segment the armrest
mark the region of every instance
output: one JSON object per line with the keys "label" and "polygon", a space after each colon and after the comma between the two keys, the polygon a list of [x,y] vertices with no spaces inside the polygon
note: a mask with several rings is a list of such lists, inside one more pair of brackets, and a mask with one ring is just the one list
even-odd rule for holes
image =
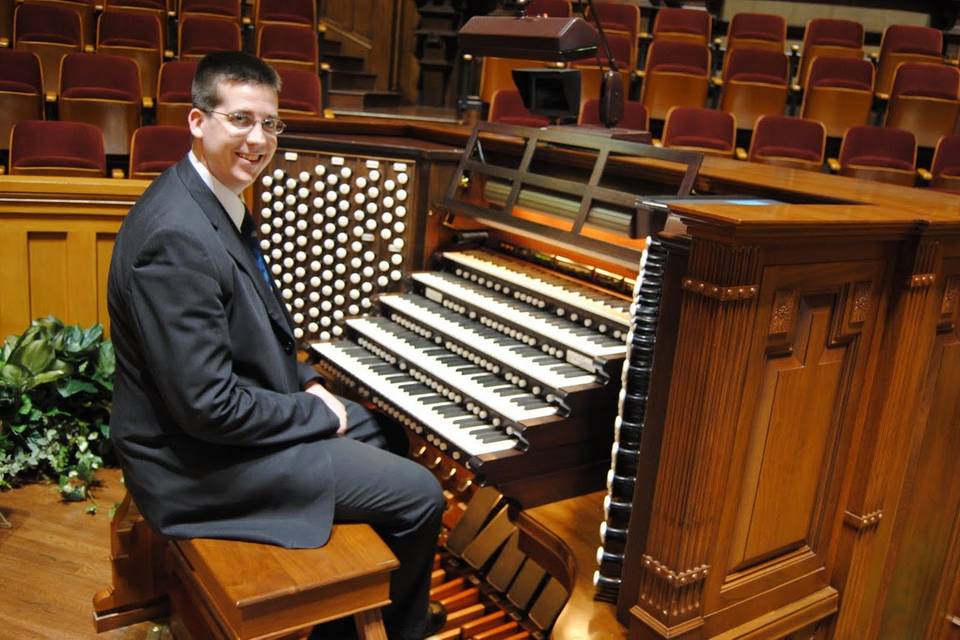
{"label": "armrest", "polygon": [[831,173],[839,173],[841,168],[838,158],[827,158],[827,164],[829,169]]}
{"label": "armrest", "polygon": [[746,150],[742,147],[736,147],[735,152],[735,157],[739,160],[745,161],[748,160],[748,154]]}
{"label": "armrest", "polygon": [[125,175],[123,170],[119,168],[115,168],[111,170],[111,178],[116,179],[124,179]]}
{"label": "armrest", "polygon": [[144,96],[142,99],[142,105],[143,109],[149,110],[154,108],[154,101],[153,97],[148,96]]}
{"label": "armrest", "polygon": [[58,94],[53,92],[49,92],[45,94],[45,102],[54,104],[58,102]]}
{"label": "armrest", "polygon": [[933,176],[931,172],[923,167],[917,169],[917,174],[921,180],[928,184],[933,181]]}

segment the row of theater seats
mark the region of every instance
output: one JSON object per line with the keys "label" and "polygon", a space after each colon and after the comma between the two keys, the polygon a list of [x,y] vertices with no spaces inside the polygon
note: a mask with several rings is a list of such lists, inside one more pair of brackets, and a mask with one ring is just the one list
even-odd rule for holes
{"label": "row of theater seats", "polygon": [[[10,175],[50,175],[84,177],[107,177],[108,171],[103,136],[96,126],[81,122],[24,120],[15,125],[10,133],[8,171]],[[132,134],[130,144],[131,148],[127,176],[137,179],[151,179],[182,158],[190,148],[192,137],[187,126],[150,125],[138,128]],[[122,173],[114,172],[113,177],[122,177]]]}
{"label": "row of theater seats", "polygon": [[[70,53],[62,59],[57,104],[44,103],[42,64],[34,52],[0,49],[0,151],[7,148],[10,129],[18,121],[43,119],[57,110],[59,120],[90,123],[101,129],[107,154],[125,155],[129,153],[129,141],[132,134],[145,121],[143,93],[136,63],[125,57],[99,53]],[[191,85],[196,66],[194,61],[168,61],[161,66],[154,81],[158,89],[155,103],[149,100],[147,114],[155,124],[185,126],[187,113],[191,107]],[[281,67],[280,118],[322,115],[321,83],[318,75],[311,71]]]}
{"label": "row of theater seats", "polygon": [[[916,185],[918,176],[934,188],[960,192],[960,135],[944,135],[938,140],[930,171],[917,168],[917,138],[912,132],[897,128],[859,125],[848,128],[843,136],[838,159],[826,159],[827,128],[821,121],[780,115],[764,115],[757,118],[748,151],[736,148],[737,130],[735,117],[727,112],[697,107],[672,107],[667,113],[660,144],[665,147],[692,150],[707,154],[822,172],[825,166],[840,174],[910,186]],[[549,120],[526,110],[517,91],[501,90],[494,97],[489,114],[489,121],[522,126],[548,126]],[[644,105],[636,101],[625,101],[624,116],[617,126],[629,129],[649,130],[649,114]],[[587,127],[601,126],[597,99],[589,99],[582,104],[577,124]]]}
{"label": "row of theater seats", "polygon": [[[960,110],[960,69],[943,61],[943,33],[931,28],[893,25],[885,31],[877,65],[864,58],[864,29],[859,23],[843,20],[814,19],[807,26],[799,64],[793,65],[785,50],[786,23],[782,17],[768,14],[738,14],[732,19],[719,75],[715,76],[710,34],[711,16],[703,11],[667,8],[658,11],[642,71],[621,70],[627,83],[634,81],[635,91],[653,119],[661,121],[672,106],[715,106],[734,115],[740,129],[750,130],[760,115],[791,113],[824,122],[829,136],[840,138],[848,127],[872,123],[913,130],[922,147],[933,147],[941,136],[955,131]],[[488,105],[499,88],[512,88],[511,69],[544,63],[490,58],[483,59],[478,97]],[[601,70],[594,58],[571,62],[570,67],[582,70],[582,96],[598,95]],[[608,33],[614,60],[632,60],[633,34]],[[601,60],[608,65],[606,54],[600,53]]]}
{"label": "row of theater seats", "polygon": [[[155,98],[157,72],[164,59],[173,58],[174,52],[167,47],[167,15],[164,10],[139,8],[107,2],[106,10],[97,16],[95,27],[85,26],[85,15],[73,6],[91,8],[84,0],[30,0],[16,7],[13,26],[13,49],[35,52],[41,61],[44,93],[58,94],[60,65],[65,54],[77,52],[98,52],[128,57],[138,64],[143,95]],[[256,5],[261,15],[272,6],[272,11],[256,23],[254,53],[279,68],[300,69],[317,73],[319,62],[318,39],[313,14],[305,17],[309,24],[279,20],[296,20],[298,16],[280,12],[286,6],[276,0],[263,0]],[[240,17],[228,15],[232,11],[239,11],[240,3],[220,0],[182,0],[181,17],[177,23],[177,57],[181,60],[198,60],[211,51],[243,49]],[[123,2],[148,2],[152,0],[119,0]],[[227,15],[216,12],[221,7]],[[310,1],[307,7],[315,9]]]}

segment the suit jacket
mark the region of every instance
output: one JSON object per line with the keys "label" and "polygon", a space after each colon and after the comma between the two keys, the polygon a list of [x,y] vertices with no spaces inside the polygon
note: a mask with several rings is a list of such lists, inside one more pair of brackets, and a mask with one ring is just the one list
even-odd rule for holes
{"label": "suit jacket", "polygon": [[263,278],[248,247],[210,189],[186,158],[156,179],[131,210],[117,237],[109,273],[108,304],[117,363],[110,434],[124,471],[125,483],[145,518],[157,531],[172,537],[212,537],[250,540],[292,547],[316,547],[328,541],[333,515],[333,478],[324,441],[336,435],[337,419],[322,400],[300,390],[307,380],[317,376],[310,367],[296,361],[295,341],[288,313]]}

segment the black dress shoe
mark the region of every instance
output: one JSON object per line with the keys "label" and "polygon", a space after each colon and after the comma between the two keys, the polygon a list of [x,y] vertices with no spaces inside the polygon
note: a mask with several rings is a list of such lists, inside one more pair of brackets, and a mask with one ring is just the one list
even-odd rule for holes
{"label": "black dress shoe", "polygon": [[445,606],[438,601],[429,601],[427,623],[425,629],[425,635],[428,636],[434,635],[442,629],[446,623],[447,617],[447,611]]}

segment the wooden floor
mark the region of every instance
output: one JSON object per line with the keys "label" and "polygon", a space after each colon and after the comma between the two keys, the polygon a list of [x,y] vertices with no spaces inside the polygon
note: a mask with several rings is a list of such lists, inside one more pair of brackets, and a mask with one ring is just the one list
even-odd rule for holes
{"label": "wooden floor", "polygon": [[95,592],[107,586],[110,580],[109,547],[109,523],[111,507],[120,500],[124,492],[118,471],[110,469],[98,473],[103,485],[95,490],[94,496],[99,506],[97,515],[90,515],[84,511],[91,503],[61,503],[55,485],[38,484],[0,493],[0,512],[11,524],[12,528],[0,528],[0,640],[75,639],[126,640],[163,637],[167,635],[165,628],[156,631],[153,624],[145,623],[100,634],[95,633],[92,620],[92,598]]}

